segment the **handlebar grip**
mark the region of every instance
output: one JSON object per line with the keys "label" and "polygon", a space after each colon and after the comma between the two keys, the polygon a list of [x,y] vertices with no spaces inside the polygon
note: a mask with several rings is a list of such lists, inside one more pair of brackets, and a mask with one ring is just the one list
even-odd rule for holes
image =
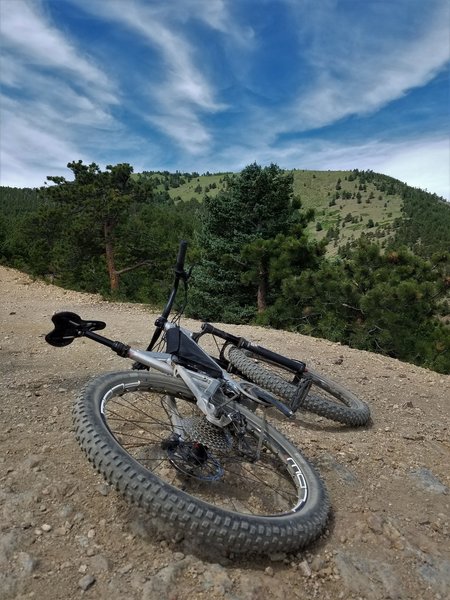
{"label": "handlebar grip", "polygon": [[183,272],[185,259],[187,250],[187,245],[188,245],[187,241],[183,240],[180,243],[175,269],[176,272]]}

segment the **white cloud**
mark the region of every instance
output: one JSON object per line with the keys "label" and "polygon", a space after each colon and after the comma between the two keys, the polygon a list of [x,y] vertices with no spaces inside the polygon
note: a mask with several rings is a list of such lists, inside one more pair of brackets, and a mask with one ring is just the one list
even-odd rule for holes
{"label": "white cloud", "polygon": [[379,156],[377,161],[374,157],[372,169],[392,176],[405,182],[412,186],[421,188],[450,200],[450,138],[435,140],[417,140],[412,143],[407,142],[391,147],[389,152],[384,156]]}
{"label": "white cloud", "polygon": [[80,153],[77,147],[65,138],[60,129],[51,126],[52,119],[33,118],[33,112],[28,113],[24,111],[22,105],[14,101],[6,100],[3,102],[2,119],[2,138],[0,162],[1,166],[0,176],[2,185],[14,187],[37,187],[44,184],[46,175],[63,175],[63,168],[69,161],[80,157]]}
{"label": "white cloud", "polygon": [[[195,57],[195,47],[190,44],[182,29],[173,24],[189,9],[197,8],[201,2],[190,2],[188,7],[182,4],[178,5],[181,13],[177,13],[177,6],[170,5],[170,10],[164,5],[128,0],[126,12],[123,8],[123,2],[111,1],[107,3],[95,1],[83,6],[85,10],[128,28],[161,54],[162,63],[158,68],[158,73],[153,72],[148,74],[147,92],[149,97],[147,113],[142,116],[171,138],[185,150],[191,153],[197,153],[200,146],[208,143],[211,137],[201,118],[203,114],[212,113],[223,110],[226,106],[216,100],[214,89],[197,64],[201,64],[200,57]],[[215,1],[208,7],[204,4],[198,14],[201,18],[218,29],[225,28],[225,12],[223,2]],[[140,68],[145,77],[145,58],[141,63]]]}
{"label": "white cloud", "polygon": [[61,174],[68,161],[81,158],[86,159],[86,148],[95,146],[97,151],[101,152],[106,131],[115,137],[120,130],[120,124],[114,120],[110,108],[118,103],[114,85],[96,65],[53,25],[43,11],[40,3],[21,0],[1,0],[2,67],[0,77],[5,93],[0,97],[1,111],[1,185],[19,186],[42,186],[47,175]]}
{"label": "white cloud", "polygon": [[[263,164],[274,162],[286,168],[343,169],[372,169],[448,197],[448,141],[442,137],[389,142],[385,139],[396,132],[383,132],[383,140],[349,144],[307,139],[309,129],[332,123],[348,115],[372,113],[415,88],[426,84],[444,65],[449,56],[447,4],[438,0],[429,0],[414,33],[401,31],[409,0],[369,3],[351,23],[354,12],[339,10],[339,0],[283,0],[297,16],[298,53],[286,57],[301,80],[295,104],[286,98],[284,104],[269,106],[257,95],[245,91],[264,64],[255,64],[266,39],[256,39],[252,28],[235,17],[236,4],[222,0],[172,0],[168,2],[141,0],[125,0],[70,0],[84,20],[89,14],[98,27],[108,34],[133,37],[133,48],[141,48],[132,89],[128,72],[119,84],[121,66],[127,59],[127,48],[121,56],[122,61],[97,63],[84,47],[51,20],[51,4],[37,0],[0,0],[3,60],[0,76],[5,92],[2,120],[2,185],[41,185],[48,174],[59,174],[69,160],[81,158],[98,162],[130,162],[137,170],[161,168],[202,171],[237,170],[255,160]],[[221,84],[208,54],[201,54],[203,47],[193,35],[209,28],[216,49],[227,62]],[[232,85],[233,107],[222,101],[220,86]],[[373,24],[365,15],[371,11],[389,10]],[[143,128],[136,135],[126,119],[132,114],[133,122],[139,121]],[[260,0],[260,11],[276,4],[274,0]],[[413,128],[404,127],[401,134],[412,136]],[[298,131],[304,132],[300,138],[285,141]],[[159,131],[168,137],[159,145]],[[399,11],[392,20],[388,18],[392,10]],[[219,117],[226,112],[225,127]],[[150,129],[153,139],[143,139]]]}
{"label": "white cloud", "polygon": [[[449,20],[449,4],[440,1],[432,3],[429,11],[424,11],[423,19],[414,32],[389,31],[389,22],[381,21],[382,32],[386,28],[385,36],[379,34],[377,23],[349,18],[344,23],[340,18],[339,7],[332,5],[328,15],[321,4],[314,13],[315,19],[320,21],[320,37],[305,53],[317,74],[315,79],[305,84],[306,89],[292,108],[292,120],[300,132],[330,124],[348,115],[361,115],[373,112],[406,94],[409,90],[427,84],[450,61]],[[332,26],[331,19],[335,21],[329,37],[324,38],[325,25]],[[386,13],[378,18],[388,19],[390,13]],[[407,11],[407,3],[403,6]]]}
{"label": "white cloud", "polygon": [[424,189],[450,200],[450,143],[448,138],[429,138],[425,137],[406,141],[388,142],[375,141],[364,144],[350,146],[333,144],[322,142],[320,147],[315,147],[309,155],[305,155],[301,168],[306,168],[328,170],[345,170],[357,168],[361,170],[370,170],[391,176],[412,186]]}
{"label": "white cloud", "polygon": [[51,24],[41,12],[39,3],[25,0],[2,0],[1,7],[0,29],[2,37],[2,50],[7,52],[12,50],[16,53],[16,62],[24,61],[29,67],[36,66],[41,66],[68,71],[75,75],[79,80],[93,84],[97,90],[102,89],[105,95],[104,100],[111,102],[115,101],[110,89],[110,83],[102,71],[85,57],[81,55],[80,51]]}
{"label": "white cloud", "polygon": [[197,19],[204,22],[211,28],[223,34],[241,48],[244,47],[250,48],[255,40],[254,31],[251,26],[243,26],[233,19],[230,13],[229,7],[230,3],[223,0],[180,0],[173,2],[167,6],[167,15],[175,18],[187,20]]}

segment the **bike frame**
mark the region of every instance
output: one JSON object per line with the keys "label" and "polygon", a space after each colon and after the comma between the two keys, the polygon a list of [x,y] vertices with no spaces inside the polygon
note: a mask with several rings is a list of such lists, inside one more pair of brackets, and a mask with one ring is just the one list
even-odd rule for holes
{"label": "bike frame", "polygon": [[[209,323],[203,323],[200,332],[195,333],[168,320],[181,280],[186,286],[190,275],[184,269],[187,242],[181,241],[175,267],[175,279],[167,302],[161,314],[155,321],[155,331],[146,350],[138,350],[118,341],[114,341],[94,332],[105,327],[105,323],[94,321],[84,321],[74,313],[57,313],[52,318],[56,329],[46,336],[46,341],[52,345],[63,346],[72,342],[75,338],[84,336],[113,350],[120,356],[134,361],[134,369],[149,368],[164,374],[182,379],[195,398],[198,406],[210,422],[220,427],[228,425],[232,419],[231,412],[227,412],[227,405],[244,397],[259,405],[275,407],[287,417],[294,417],[292,410],[271,394],[244,380],[238,382],[231,375],[233,369],[225,355],[226,348],[231,344],[249,351],[265,360],[284,367],[292,372],[295,380],[299,381],[306,369],[304,363],[290,359],[265,348],[217,328]],[[179,340],[192,350],[189,357],[181,352],[161,352],[153,350],[164,331],[167,339],[175,332]],[[218,358],[211,357],[198,344],[199,339],[207,333],[224,340]]]}

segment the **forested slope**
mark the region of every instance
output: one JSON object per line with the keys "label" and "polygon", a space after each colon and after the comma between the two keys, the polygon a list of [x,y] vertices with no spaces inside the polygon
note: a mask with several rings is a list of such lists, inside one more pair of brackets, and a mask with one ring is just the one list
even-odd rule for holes
{"label": "forested slope", "polygon": [[79,161],[68,164],[73,178],[48,177],[50,183],[39,190],[2,188],[0,204],[0,262],[71,289],[101,293],[110,298],[158,304],[163,302],[171,282],[171,269],[179,239],[189,240],[189,263],[196,265],[191,283],[189,311],[198,318],[235,322],[253,322],[322,337],[423,365],[444,372],[450,372],[449,293],[450,205],[442,199],[381,174],[357,171],[285,171],[274,165],[264,168],[251,164],[238,174],[213,174],[153,172],[134,174],[131,165],[108,166],[105,171]]}

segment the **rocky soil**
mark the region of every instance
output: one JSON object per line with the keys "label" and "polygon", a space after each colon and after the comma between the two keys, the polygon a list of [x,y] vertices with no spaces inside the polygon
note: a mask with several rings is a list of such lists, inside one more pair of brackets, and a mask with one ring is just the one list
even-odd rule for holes
{"label": "rocky soil", "polygon": [[61,350],[47,345],[43,337],[51,328],[50,317],[55,310],[73,310],[84,317],[107,321],[106,335],[142,347],[147,343],[154,317],[146,306],[108,303],[95,296],[66,291],[41,282],[34,282],[21,273],[0,267],[0,366],[2,381],[0,407],[0,599],[29,598],[52,600],[86,598],[121,600],[192,599],[225,600],[364,599],[443,599],[449,597],[450,583],[449,505],[450,501],[450,377],[407,364],[318,339],[263,328],[233,327],[234,331],[278,351],[300,358],[350,388],[371,405],[374,423],[357,431],[304,413],[291,423],[278,418],[275,425],[291,438],[319,468],[330,494],[333,510],[327,531],[316,543],[299,553],[256,557],[213,556],[181,539],[164,538],[137,508],[130,508],[94,471],[80,450],[72,432],[71,405],[80,387],[95,374],[129,367],[126,361],[84,338]]}

